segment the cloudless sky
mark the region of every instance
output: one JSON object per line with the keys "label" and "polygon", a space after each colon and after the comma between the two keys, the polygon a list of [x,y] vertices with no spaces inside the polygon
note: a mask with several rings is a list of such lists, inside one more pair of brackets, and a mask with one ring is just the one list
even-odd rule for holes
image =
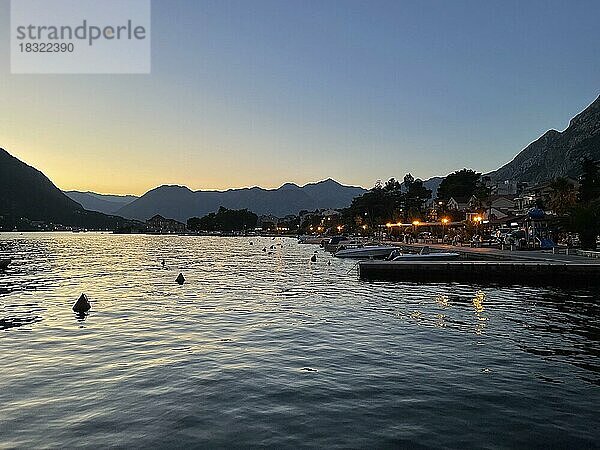
{"label": "cloudless sky", "polygon": [[600,1],[426,1],[364,1],[152,0],[152,73],[148,75],[11,75],[9,56],[9,1],[0,0],[0,146],[47,174],[60,188],[140,194],[160,184],[180,184],[199,189],[251,186],[276,187],[288,181],[300,184],[330,177],[347,184],[369,187],[378,179],[403,176],[408,171],[424,179],[466,167],[488,172],[502,165],[549,128],[565,129],[570,119],[600,95]]}

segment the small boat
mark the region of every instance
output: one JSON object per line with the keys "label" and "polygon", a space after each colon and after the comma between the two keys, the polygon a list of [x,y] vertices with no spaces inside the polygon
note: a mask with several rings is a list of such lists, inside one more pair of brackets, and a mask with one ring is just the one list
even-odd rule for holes
{"label": "small boat", "polygon": [[335,252],[334,256],[341,258],[361,258],[368,259],[372,258],[375,259],[379,258],[380,259],[388,257],[391,253],[395,251],[395,247],[391,246],[377,245],[368,245],[366,246],[357,246],[353,248],[342,248]]}
{"label": "small boat", "polygon": [[349,247],[355,247],[360,245],[361,243],[359,240],[347,237],[348,236],[334,236],[324,241],[321,245],[325,250],[331,253],[335,253],[340,250],[345,249]]}
{"label": "small boat", "polygon": [[408,261],[431,260],[452,260],[460,258],[460,254],[452,252],[431,252],[430,247],[426,246],[421,249],[420,253],[414,254],[404,254],[400,253],[396,250],[389,255],[388,260],[395,261]]}
{"label": "small boat", "polygon": [[10,258],[5,258],[7,259],[0,259],[0,270],[6,270],[12,261]]}
{"label": "small boat", "polygon": [[298,239],[298,244],[314,244],[321,245],[327,238],[320,236],[304,235],[306,236],[300,236]]}

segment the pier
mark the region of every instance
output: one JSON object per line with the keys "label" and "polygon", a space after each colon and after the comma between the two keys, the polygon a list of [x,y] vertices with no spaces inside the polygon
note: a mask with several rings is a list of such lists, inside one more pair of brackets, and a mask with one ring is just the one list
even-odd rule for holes
{"label": "pier", "polygon": [[583,286],[600,285],[600,264],[590,264],[543,261],[460,261],[360,261],[359,266],[359,275],[362,279],[371,280],[385,280],[419,282],[448,282],[496,284],[549,285]]}
{"label": "pier", "polygon": [[[416,282],[455,282],[466,283],[499,284],[585,286],[600,285],[600,259],[587,255],[556,253],[549,251],[510,251],[488,248],[457,247],[445,245],[427,245],[434,251],[454,252],[461,254],[461,259],[453,261],[362,261],[358,263],[359,276],[366,280],[386,280]],[[402,249],[417,252],[426,244],[397,244]]]}

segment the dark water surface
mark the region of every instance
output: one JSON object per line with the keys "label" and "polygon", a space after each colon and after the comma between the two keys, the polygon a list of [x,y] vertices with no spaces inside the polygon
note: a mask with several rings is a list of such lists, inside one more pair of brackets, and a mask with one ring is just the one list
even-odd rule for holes
{"label": "dark water surface", "polygon": [[[0,447],[171,447],[175,446],[300,447],[557,447],[586,448],[600,445],[600,297],[597,292],[519,287],[502,288],[447,284],[368,283],[357,279],[353,261],[336,260],[320,250],[316,264],[309,261],[316,246],[299,246],[293,239],[186,237],[96,234],[12,234],[0,234],[0,255],[13,255],[14,262],[0,279]],[[94,306],[84,321],[70,310],[81,292],[86,292]],[[188,281],[181,287],[173,281],[181,270]],[[261,250],[275,244],[272,256]]]}

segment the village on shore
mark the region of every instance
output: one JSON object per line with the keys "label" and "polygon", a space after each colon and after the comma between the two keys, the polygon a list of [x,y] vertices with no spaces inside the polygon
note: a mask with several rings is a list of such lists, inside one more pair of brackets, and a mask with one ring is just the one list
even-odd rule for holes
{"label": "village on shore", "polygon": [[191,218],[185,223],[156,214],[144,223],[117,232],[126,233],[218,235],[225,236],[252,235],[324,236],[345,235],[368,237],[380,240],[400,240],[404,242],[434,242],[458,245],[512,247],[523,249],[548,249],[559,246],[595,248],[596,229],[585,216],[594,213],[596,202],[600,196],[597,165],[589,161],[580,179],[560,178],[549,182],[537,183],[506,181],[495,181],[471,170],[463,169],[447,176],[440,185],[435,196],[422,182],[407,174],[402,183],[392,178],[385,183],[379,182],[365,194],[354,199],[351,205],[344,209],[323,209],[279,217],[271,215],[257,215],[247,210],[232,210],[222,207],[216,212],[200,218]]}

